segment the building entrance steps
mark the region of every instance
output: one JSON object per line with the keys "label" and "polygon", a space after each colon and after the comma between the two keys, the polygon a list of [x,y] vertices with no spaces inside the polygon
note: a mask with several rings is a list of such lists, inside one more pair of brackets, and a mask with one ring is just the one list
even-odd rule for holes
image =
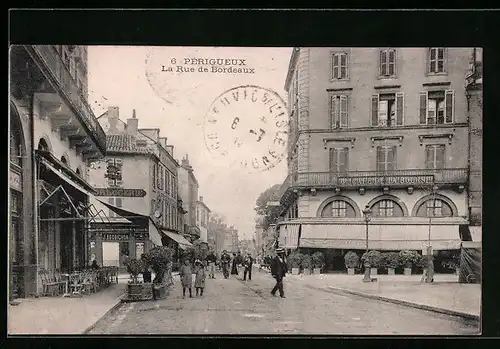
{"label": "building entrance steps", "polygon": [[80,334],[84,333],[106,314],[119,306],[121,302],[121,297],[125,291],[126,285],[122,283],[114,284],[94,294],[74,298],[50,297],[32,298],[20,299],[20,304],[16,306],[8,305],[8,335],[45,334]]}
{"label": "building entrance steps", "polygon": [[433,284],[420,283],[422,275],[377,275],[377,282],[366,283],[362,282],[363,275],[330,274],[310,275],[287,275],[288,281],[305,283],[312,287],[327,289],[336,292],[341,292],[389,302],[468,318],[479,319],[481,311],[481,284],[458,284],[458,275],[448,274],[435,274]]}

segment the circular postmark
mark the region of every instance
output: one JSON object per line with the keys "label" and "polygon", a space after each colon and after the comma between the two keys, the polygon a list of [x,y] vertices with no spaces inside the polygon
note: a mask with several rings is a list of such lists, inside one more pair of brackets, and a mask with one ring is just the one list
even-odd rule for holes
{"label": "circular postmark", "polygon": [[282,98],[272,90],[253,85],[233,87],[214,99],[205,116],[204,125],[204,135],[206,146],[213,156],[224,158],[229,165],[238,165],[251,172],[259,172],[273,168],[283,159],[287,148],[288,134],[288,115],[286,106]]}

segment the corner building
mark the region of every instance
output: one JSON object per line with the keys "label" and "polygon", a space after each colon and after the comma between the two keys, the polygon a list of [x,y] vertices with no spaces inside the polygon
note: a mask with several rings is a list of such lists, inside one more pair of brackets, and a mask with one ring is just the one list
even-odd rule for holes
{"label": "corner building", "polygon": [[429,242],[436,256],[460,249],[461,240],[459,230],[468,224],[468,158],[469,134],[465,80],[473,48],[294,48],[285,85],[288,96],[289,115],[288,176],[282,187],[280,202],[283,208],[279,225],[279,244],[289,249],[320,249],[327,253],[327,269],[344,269],[343,255],[350,250],[366,250],[366,224],[362,211],[368,206],[372,213],[368,228],[368,248],[381,251],[415,250],[424,254]]}

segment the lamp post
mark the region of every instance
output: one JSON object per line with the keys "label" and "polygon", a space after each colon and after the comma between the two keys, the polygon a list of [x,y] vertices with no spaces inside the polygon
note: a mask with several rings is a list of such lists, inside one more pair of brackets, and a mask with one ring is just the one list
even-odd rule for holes
{"label": "lamp post", "polygon": [[[372,212],[369,206],[367,205],[366,205],[364,210],[362,211],[366,227],[366,253],[368,253],[369,249],[368,241],[369,223],[371,219],[371,216]],[[363,282],[371,282],[370,270],[370,266],[369,262],[365,260],[364,268],[365,266]]]}
{"label": "lamp post", "polygon": [[429,218],[428,235],[427,258],[427,271],[425,281],[427,283],[431,283],[433,280],[434,269],[433,262],[433,254],[431,242],[431,233],[432,221],[432,217],[435,213],[435,201],[434,203],[435,197],[436,188],[433,184],[431,191],[430,199],[432,204],[432,211],[428,212]]}

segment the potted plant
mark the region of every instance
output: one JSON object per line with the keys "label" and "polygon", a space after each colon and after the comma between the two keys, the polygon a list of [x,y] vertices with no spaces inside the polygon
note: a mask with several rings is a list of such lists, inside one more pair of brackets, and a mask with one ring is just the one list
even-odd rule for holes
{"label": "potted plant", "polygon": [[287,259],[288,261],[289,268],[291,269],[292,273],[292,275],[297,275],[299,274],[302,260],[302,255],[300,252],[296,251],[290,254]]}
{"label": "potted plant", "polygon": [[388,271],[388,275],[395,275],[395,269],[401,266],[401,262],[400,257],[398,252],[388,252],[384,254],[385,265],[386,265]]}
{"label": "potted plant", "polygon": [[301,267],[305,275],[311,275],[312,267],[313,267],[311,255],[307,254],[304,254],[301,263]]}
{"label": "potted plant", "polygon": [[321,274],[321,270],[324,266],[325,264],[325,260],[324,255],[323,253],[318,251],[318,252],[313,253],[312,255],[313,273],[316,274]]}
{"label": "potted plant", "polygon": [[371,267],[370,271],[371,275],[377,275],[378,267],[380,267],[382,259],[382,253],[378,251],[372,250],[367,252],[366,252],[362,255],[361,260],[362,261],[364,265]]}
{"label": "potted plant", "polygon": [[420,255],[415,251],[404,250],[399,252],[400,260],[401,258],[401,263],[404,267],[404,275],[411,275],[412,267],[413,265],[417,263],[420,257],[419,258]]}
{"label": "potted plant", "polygon": [[348,275],[353,275],[355,274],[355,270],[359,265],[359,257],[355,252],[351,251],[350,251],[346,253],[344,257],[345,265],[347,269],[348,273]]}
{"label": "potted plant", "polygon": [[125,265],[130,276],[127,286],[127,299],[132,301],[139,300],[147,300],[152,299],[152,283],[144,283],[139,281],[139,274],[143,272],[145,267],[145,261],[136,259],[129,258],[125,263]]}
{"label": "potted plant", "polygon": [[149,251],[148,256],[148,260],[155,275],[153,282],[153,293],[154,299],[162,299],[166,297],[168,293],[168,289],[171,278],[172,258],[173,252],[170,248],[163,246],[156,246]]}

